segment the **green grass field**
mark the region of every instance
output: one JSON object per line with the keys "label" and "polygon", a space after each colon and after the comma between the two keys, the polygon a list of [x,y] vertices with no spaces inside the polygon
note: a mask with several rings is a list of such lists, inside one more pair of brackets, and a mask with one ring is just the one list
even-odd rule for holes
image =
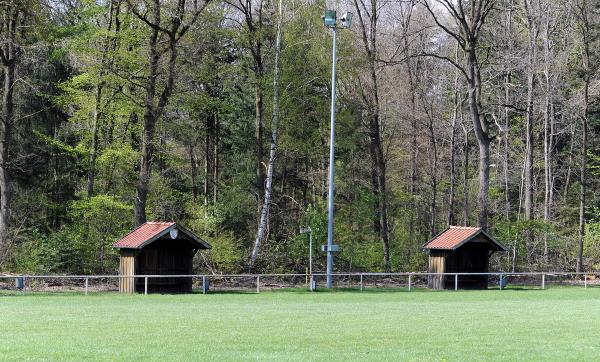
{"label": "green grass field", "polygon": [[5,360],[220,360],[428,360],[598,360],[600,356],[600,288],[557,288],[545,290],[505,290],[444,292],[348,291],[310,293],[301,291],[265,292],[258,294],[217,293],[206,295],[142,295],[92,294],[88,296],[61,294],[0,296],[0,359]]}

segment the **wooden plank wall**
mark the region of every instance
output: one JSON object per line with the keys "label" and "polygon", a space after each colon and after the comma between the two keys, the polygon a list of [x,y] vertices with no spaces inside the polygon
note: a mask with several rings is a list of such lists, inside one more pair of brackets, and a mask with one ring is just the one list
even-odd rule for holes
{"label": "wooden plank wall", "polygon": [[[130,276],[135,275],[135,258],[136,254],[134,251],[122,250],[121,251],[119,269],[119,275],[125,275]],[[131,277],[126,278],[120,278],[119,283],[119,293],[125,293],[130,294],[134,293],[135,287],[135,278]]]}
{"label": "wooden plank wall", "polygon": [[[429,264],[428,273],[445,273],[445,260],[446,254],[437,254],[435,255],[429,255]],[[444,284],[443,282],[444,278],[442,275],[436,276],[438,275],[430,275],[428,278],[428,287],[434,289],[444,289]]]}

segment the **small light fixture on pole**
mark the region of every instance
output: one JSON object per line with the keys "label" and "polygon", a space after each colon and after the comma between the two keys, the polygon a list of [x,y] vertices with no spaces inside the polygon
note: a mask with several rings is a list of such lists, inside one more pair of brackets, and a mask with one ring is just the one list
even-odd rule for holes
{"label": "small light fixture on pole", "polygon": [[[323,250],[327,252],[327,277],[326,288],[333,288],[333,252],[339,250],[339,246],[333,244],[333,228],[334,206],[334,157],[335,135],[336,107],[336,68],[337,58],[336,54],[337,40],[337,31],[338,26],[336,12],[335,10],[326,10],[323,20],[325,27],[332,29],[333,35],[332,64],[331,99],[330,143],[328,205],[328,234],[327,245],[323,245]],[[352,12],[346,12],[340,20],[339,28],[348,28],[351,26],[352,16]]]}
{"label": "small light fixture on pole", "polygon": [[312,235],[312,229],[309,227],[300,227],[300,233],[303,234],[308,233],[309,235],[309,275],[312,276],[312,248],[313,250],[312,243],[313,240]]}
{"label": "small light fixture on pole", "polygon": [[316,289],[316,285],[312,274],[312,256],[313,244],[312,229],[309,227],[300,227],[300,233],[303,234],[308,233],[309,235],[309,267],[308,271],[309,277],[309,289],[310,291],[314,291]]}

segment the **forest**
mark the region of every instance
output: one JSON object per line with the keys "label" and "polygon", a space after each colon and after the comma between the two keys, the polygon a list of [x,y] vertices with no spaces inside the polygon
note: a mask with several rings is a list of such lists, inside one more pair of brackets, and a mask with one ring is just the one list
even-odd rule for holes
{"label": "forest", "polygon": [[495,269],[509,271],[591,271],[600,269],[600,57],[600,0],[0,0],[0,271],[63,274],[115,274],[119,259],[111,244],[145,221],[178,221],[213,245],[213,250],[195,256],[196,270],[213,273],[264,272],[305,272],[309,241],[298,229],[310,225],[314,236],[315,270],[324,270],[325,258],[319,247],[326,242],[332,57],[332,32],[322,24],[326,8],[355,14],[350,29],[338,29],[337,118],[335,150],[335,243],[340,245],[335,271],[424,271],[428,264],[420,246],[450,225],[481,226],[511,250],[493,260]]}

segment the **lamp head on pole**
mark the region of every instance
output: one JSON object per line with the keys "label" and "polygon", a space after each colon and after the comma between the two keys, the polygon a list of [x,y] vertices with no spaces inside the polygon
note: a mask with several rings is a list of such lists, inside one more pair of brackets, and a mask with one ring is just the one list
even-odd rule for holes
{"label": "lamp head on pole", "polygon": [[326,9],[325,14],[322,18],[323,18],[324,24],[327,27],[331,28],[335,28],[337,24],[336,10],[327,10]]}
{"label": "lamp head on pole", "polygon": [[[322,18],[324,22],[325,27],[332,28],[337,28],[338,24],[337,23],[337,16],[335,10],[325,10],[325,14]],[[345,12],[340,20],[340,28],[350,28],[353,16],[352,12]]]}
{"label": "lamp head on pole", "polygon": [[341,19],[341,27],[346,28],[350,28],[352,21],[353,13],[351,12],[347,12],[345,13],[344,13]]}
{"label": "lamp head on pole", "polygon": [[302,234],[307,233],[311,233],[312,231],[310,227],[300,227],[300,233]]}

